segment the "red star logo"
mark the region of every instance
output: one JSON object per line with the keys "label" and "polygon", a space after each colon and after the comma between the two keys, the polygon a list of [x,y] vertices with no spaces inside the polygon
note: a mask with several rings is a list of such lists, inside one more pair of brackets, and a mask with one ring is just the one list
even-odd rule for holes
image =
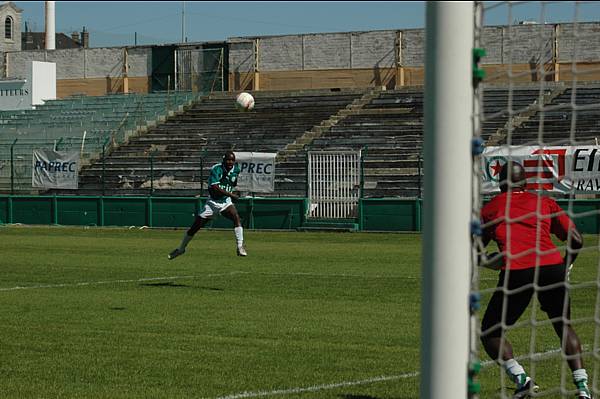
{"label": "red star logo", "polygon": [[497,176],[500,172],[502,168],[502,163],[501,165],[500,161],[496,161],[496,163],[495,165],[491,165],[492,174],[492,178],[493,177]]}

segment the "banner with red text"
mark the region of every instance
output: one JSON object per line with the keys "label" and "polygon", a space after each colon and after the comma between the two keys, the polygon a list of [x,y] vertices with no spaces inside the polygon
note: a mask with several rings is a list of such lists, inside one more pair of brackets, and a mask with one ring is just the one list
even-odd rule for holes
{"label": "banner with red text", "polygon": [[527,183],[526,190],[540,190],[559,193],[600,193],[600,146],[554,146],[550,147],[530,146],[500,146],[486,148],[481,158],[482,178],[482,184],[481,188],[483,193],[492,193],[499,192],[499,176],[502,166],[510,159],[522,164],[526,170]]}

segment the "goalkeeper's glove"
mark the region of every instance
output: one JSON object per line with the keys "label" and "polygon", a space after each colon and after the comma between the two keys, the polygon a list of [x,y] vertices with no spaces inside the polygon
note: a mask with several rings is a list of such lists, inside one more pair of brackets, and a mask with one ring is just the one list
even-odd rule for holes
{"label": "goalkeeper's glove", "polygon": [[494,270],[500,270],[503,264],[503,258],[498,252],[494,252],[489,254],[483,253],[480,256],[479,262],[479,266]]}

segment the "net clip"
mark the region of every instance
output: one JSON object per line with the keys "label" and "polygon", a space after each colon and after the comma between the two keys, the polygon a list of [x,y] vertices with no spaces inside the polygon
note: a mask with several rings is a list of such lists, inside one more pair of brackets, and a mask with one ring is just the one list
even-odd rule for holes
{"label": "net clip", "polygon": [[477,87],[480,82],[485,78],[485,71],[481,68],[480,63],[482,57],[486,56],[486,50],[482,48],[472,48],[473,62],[473,87]]}

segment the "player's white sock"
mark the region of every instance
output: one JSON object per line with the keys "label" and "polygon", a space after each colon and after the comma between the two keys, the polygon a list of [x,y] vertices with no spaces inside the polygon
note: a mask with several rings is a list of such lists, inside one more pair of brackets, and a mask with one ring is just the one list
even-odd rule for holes
{"label": "player's white sock", "polygon": [[234,230],[235,235],[237,243],[237,247],[239,248],[242,247],[243,243],[243,227],[239,226],[241,227],[235,227]]}
{"label": "player's white sock", "polygon": [[506,372],[509,377],[517,386],[521,385],[525,383],[526,374],[524,368],[514,359],[510,359],[504,362],[503,366]]}
{"label": "player's white sock", "polygon": [[183,238],[179,248],[183,252],[186,248],[189,242],[192,240],[193,236],[188,235],[186,230]]}
{"label": "player's white sock", "polygon": [[587,388],[587,386],[588,376],[586,371],[583,367],[582,369],[578,369],[573,371],[573,380],[575,384],[579,389],[580,386]]}

